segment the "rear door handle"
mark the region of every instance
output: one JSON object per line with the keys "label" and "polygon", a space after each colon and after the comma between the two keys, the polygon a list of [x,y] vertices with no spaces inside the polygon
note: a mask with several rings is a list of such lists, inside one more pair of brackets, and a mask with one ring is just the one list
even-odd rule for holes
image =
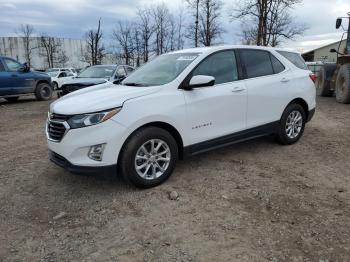
{"label": "rear door handle", "polygon": [[236,93],[237,92],[241,92],[245,90],[244,88],[240,87],[234,87],[232,90],[232,92]]}
{"label": "rear door handle", "polygon": [[282,78],[281,81],[283,83],[284,83],[291,81],[287,78]]}

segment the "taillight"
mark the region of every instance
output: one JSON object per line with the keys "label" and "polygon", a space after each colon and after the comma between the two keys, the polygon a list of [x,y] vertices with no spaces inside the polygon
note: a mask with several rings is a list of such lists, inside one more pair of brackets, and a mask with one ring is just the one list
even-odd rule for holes
{"label": "taillight", "polygon": [[317,77],[314,73],[310,73],[309,76],[311,80],[315,83],[317,78]]}

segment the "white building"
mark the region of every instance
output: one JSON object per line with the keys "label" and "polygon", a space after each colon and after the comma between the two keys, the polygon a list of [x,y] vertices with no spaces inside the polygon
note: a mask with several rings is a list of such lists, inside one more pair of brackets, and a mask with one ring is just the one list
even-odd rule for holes
{"label": "white building", "polygon": [[[82,55],[85,49],[85,41],[83,40],[76,39],[58,38],[54,38],[55,42],[60,43],[58,56],[62,57],[63,53],[66,59],[59,59],[62,61],[55,60],[54,65],[56,67],[67,67],[80,68],[84,67],[88,64],[84,62],[83,55]],[[21,62],[26,62],[25,55],[24,41],[22,37],[0,37],[0,55],[10,57],[15,59]],[[30,44],[33,49],[31,57],[31,67],[37,69],[42,70],[48,68],[48,64],[47,59],[45,55],[43,55],[44,51],[43,48],[40,48],[40,37],[30,37]]]}
{"label": "white building", "polygon": [[306,62],[320,62],[318,61],[324,62],[336,62],[337,58],[337,54],[335,53],[330,53],[330,49],[334,49],[338,50],[338,46],[339,48],[339,52],[343,53],[346,45],[346,39],[343,39],[345,40],[335,42],[327,45],[323,46],[317,48],[303,53],[302,55]]}

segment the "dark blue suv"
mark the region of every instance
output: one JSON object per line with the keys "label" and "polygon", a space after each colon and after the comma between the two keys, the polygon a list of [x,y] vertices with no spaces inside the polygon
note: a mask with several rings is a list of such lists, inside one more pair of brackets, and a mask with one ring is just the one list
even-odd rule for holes
{"label": "dark blue suv", "polygon": [[17,100],[21,95],[34,94],[38,100],[49,100],[52,96],[53,90],[50,76],[45,73],[35,71],[31,71],[27,64],[22,64],[11,58],[5,57],[0,56],[0,97],[4,98],[8,101],[12,102]]}

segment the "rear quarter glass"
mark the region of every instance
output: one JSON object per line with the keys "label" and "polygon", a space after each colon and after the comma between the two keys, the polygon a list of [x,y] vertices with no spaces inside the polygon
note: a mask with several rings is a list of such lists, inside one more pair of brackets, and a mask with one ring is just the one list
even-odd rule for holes
{"label": "rear quarter glass", "polygon": [[300,54],[292,52],[284,51],[276,51],[288,60],[297,67],[304,70],[309,70],[304,60]]}

